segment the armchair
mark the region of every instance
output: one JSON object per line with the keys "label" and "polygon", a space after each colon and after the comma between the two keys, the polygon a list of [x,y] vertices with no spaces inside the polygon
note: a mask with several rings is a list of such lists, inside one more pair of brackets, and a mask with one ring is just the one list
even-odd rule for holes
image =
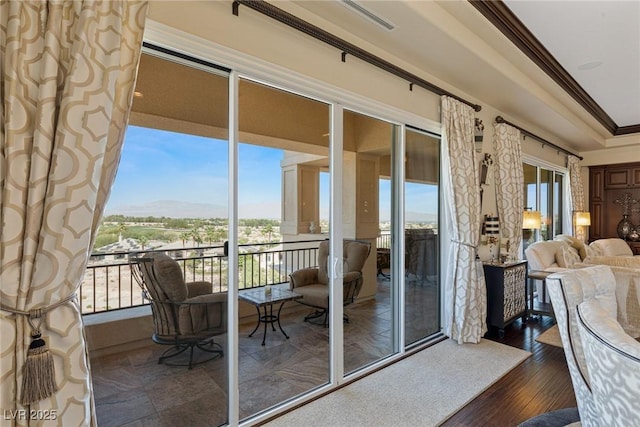
{"label": "armchair", "polygon": [[[164,362],[189,350],[188,370],[195,364],[202,363],[224,355],[220,343],[214,342],[214,337],[227,332],[227,295],[223,293],[212,293],[212,284],[208,282],[193,282],[185,283],[182,270],[177,262],[166,254],[152,253],[143,257],[131,258],[130,263],[132,274],[142,290],[144,299],[150,301],[154,324],[153,343],[172,346],[160,356],[158,363],[172,365],[185,366],[181,363],[170,363]],[[194,364],[194,351],[195,347],[213,355]]]}
{"label": "armchair", "polygon": [[[320,243],[318,253],[318,267],[300,269],[290,274],[290,289],[303,297],[296,302],[315,308],[315,312],[306,316],[304,320],[307,321],[324,316],[323,326],[328,326],[329,301],[329,279],[328,272],[329,240]],[[351,240],[344,240],[343,245],[343,305],[347,306],[355,301],[361,289],[363,280],[362,270],[371,250],[371,245],[367,242]],[[348,318],[345,313],[344,319],[348,323]]]}
{"label": "armchair", "polygon": [[640,343],[627,334],[615,318],[610,315],[609,311],[603,309],[597,300],[590,300],[580,304],[577,311],[578,325],[581,337],[584,344],[586,363],[591,381],[591,387],[593,399],[598,416],[598,424],[602,426],[640,426]]}
{"label": "armchair", "polygon": [[[573,386],[582,425],[586,427],[604,425],[598,422],[598,410],[593,392],[591,372],[587,365],[586,358],[586,345],[579,331],[576,307],[586,301],[596,300],[611,319],[626,319],[627,302],[621,305],[619,283],[614,272],[610,266],[600,265],[575,269],[570,269],[547,276],[547,284],[560,334],[567,363]],[[629,326],[631,330],[624,329],[628,333],[632,333],[633,327],[633,321]]]}

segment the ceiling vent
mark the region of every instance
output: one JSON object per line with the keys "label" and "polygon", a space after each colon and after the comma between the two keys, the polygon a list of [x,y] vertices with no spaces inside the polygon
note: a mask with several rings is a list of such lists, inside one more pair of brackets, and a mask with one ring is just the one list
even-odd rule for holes
{"label": "ceiling vent", "polygon": [[352,0],[340,0],[343,5],[349,8],[364,17],[380,26],[389,31],[393,30],[397,27],[393,23],[383,18],[378,16],[374,13],[360,4]]}

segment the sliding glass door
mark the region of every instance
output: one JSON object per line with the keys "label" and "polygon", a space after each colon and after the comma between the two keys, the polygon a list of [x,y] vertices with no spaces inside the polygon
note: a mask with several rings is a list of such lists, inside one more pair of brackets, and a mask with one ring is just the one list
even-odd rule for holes
{"label": "sliding glass door", "polygon": [[[140,250],[164,252],[178,262],[185,281],[211,282],[213,293],[228,300],[228,333],[214,337],[224,351],[221,357],[205,362],[206,354],[195,349],[193,370],[155,364],[164,350],[151,343],[139,362],[147,393],[161,423],[179,419],[218,425],[244,420],[257,423],[275,414],[282,405],[294,405],[386,363],[404,351],[403,346],[415,346],[439,330],[439,296],[438,241],[439,138],[404,126],[397,119],[387,120],[332,103],[282,89],[183,56],[179,58],[163,51],[143,55],[132,114],[118,177],[107,213],[121,214],[122,226],[109,223],[109,232],[121,234],[122,245],[135,230]],[[161,391],[168,389],[198,391],[194,393],[179,393],[169,402]],[[154,366],[142,368],[150,359]],[[122,210],[113,208],[121,200]]]}
{"label": "sliding glass door", "polygon": [[405,139],[404,223],[405,287],[405,321],[404,325],[405,337],[405,344],[409,346],[439,331],[440,327],[439,233],[440,167],[439,155],[440,141],[438,137],[419,130],[407,128]]}
{"label": "sliding glass door", "polygon": [[[226,315],[226,305],[212,302],[212,298],[224,297],[228,290],[227,262],[224,253],[224,243],[228,238],[228,74],[215,68],[205,67],[146,48],[141,57],[132,109],[124,141],[119,167],[94,249],[99,256],[89,263],[95,277],[86,277],[79,294],[83,309],[104,310],[124,308],[118,312],[119,322],[109,328],[108,338],[125,342],[141,330],[147,332],[147,345],[141,348],[138,340],[133,350],[91,361],[99,425],[129,425],[148,422],[155,425],[183,424],[219,426],[229,423],[228,363],[229,345],[224,329],[207,327]],[[158,281],[148,279],[143,283],[148,291],[144,299],[139,285],[133,279],[126,257],[134,258],[156,257]],[[144,311],[129,311],[125,305],[151,304],[152,310]],[[96,289],[96,273],[107,283],[103,290]],[[163,316],[168,306],[177,308],[171,315]],[[189,345],[197,341],[192,357]],[[183,292],[194,299],[180,299]]]}
{"label": "sliding glass door", "polygon": [[[557,235],[563,233],[567,224],[567,207],[564,203],[565,185],[565,172],[535,165],[523,163],[525,193],[525,207],[540,211],[542,218],[541,230],[539,230],[539,238],[542,240],[551,240]],[[536,240],[538,236],[532,236],[529,241],[524,242],[526,248],[531,239]]]}
{"label": "sliding glass door", "polygon": [[330,353],[328,258],[330,226],[326,212],[321,212],[321,200],[328,201],[328,187],[320,182],[330,179],[329,156],[329,106],[324,103],[241,78],[239,84],[238,205],[237,235],[238,239],[238,359],[240,420],[252,416],[316,388],[329,383]]}
{"label": "sliding glass door", "polygon": [[[389,232],[392,220],[390,185],[385,185],[386,189],[381,195],[380,186],[381,177],[389,184],[392,180],[393,158],[392,153],[395,137],[399,126],[359,113],[345,110],[344,117],[342,222],[345,241],[355,240],[366,243],[369,247],[368,255],[364,261],[343,255],[350,274],[359,274],[363,282],[355,298],[344,301],[344,374],[358,370],[397,352],[397,331],[399,278],[391,270],[392,246]],[[381,234],[381,227],[384,223],[385,235]]]}

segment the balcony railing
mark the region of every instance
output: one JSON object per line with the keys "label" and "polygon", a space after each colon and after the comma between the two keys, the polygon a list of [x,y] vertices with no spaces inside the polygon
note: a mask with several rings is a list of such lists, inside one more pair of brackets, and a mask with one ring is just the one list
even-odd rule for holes
{"label": "balcony railing", "polygon": [[[91,255],[79,293],[83,314],[90,314],[144,305],[141,290],[133,278],[128,261],[130,256],[140,252],[122,251],[106,253],[95,253]],[[295,242],[261,243],[239,245],[239,274],[238,281],[240,289],[254,288],[288,282],[288,275],[297,269],[317,266],[317,250],[320,240],[308,240]],[[171,249],[140,251],[146,253],[161,252],[172,256],[181,266],[185,281],[208,281],[212,283],[214,292],[225,292],[228,286],[227,273],[227,258],[224,253],[224,245],[199,246]],[[384,233],[377,238],[377,247],[390,248],[390,234]]]}
{"label": "balcony railing", "polygon": [[[124,252],[98,253],[92,254],[79,293],[83,315],[144,305],[141,290],[133,278],[128,262],[129,256],[140,252],[122,251]],[[240,290],[288,282],[288,275],[297,269],[316,266],[318,245],[321,239],[293,242],[244,244],[239,246],[239,274],[238,281]],[[208,281],[212,283],[214,292],[225,292],[228,286],[227,273],[227,259],[222,245],[216,246],[199,246],[174,249],[140,251],[145,253],[162,252],[172,256],[181,266],[185,281]]]}

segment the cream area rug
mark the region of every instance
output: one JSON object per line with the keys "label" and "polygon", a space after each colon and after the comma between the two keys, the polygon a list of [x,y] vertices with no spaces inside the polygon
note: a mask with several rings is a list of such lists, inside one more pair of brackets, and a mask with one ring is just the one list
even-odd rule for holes
{"label": "cream area rug", "polygon": [[562,342],[559,333],[558,325],[556,324],[550,328],[545,331],[536,338],[536,341],[542,343],[562,348]]}
{"label": "cream area rug", "polygon": [[363,378],[265,424],[270,427],[287,426],[346,426],[350,427],[359,426],[438,426],[532,354],[526,351],[484,339],[478,344],[459,344],[447,339],[377,372]]}

